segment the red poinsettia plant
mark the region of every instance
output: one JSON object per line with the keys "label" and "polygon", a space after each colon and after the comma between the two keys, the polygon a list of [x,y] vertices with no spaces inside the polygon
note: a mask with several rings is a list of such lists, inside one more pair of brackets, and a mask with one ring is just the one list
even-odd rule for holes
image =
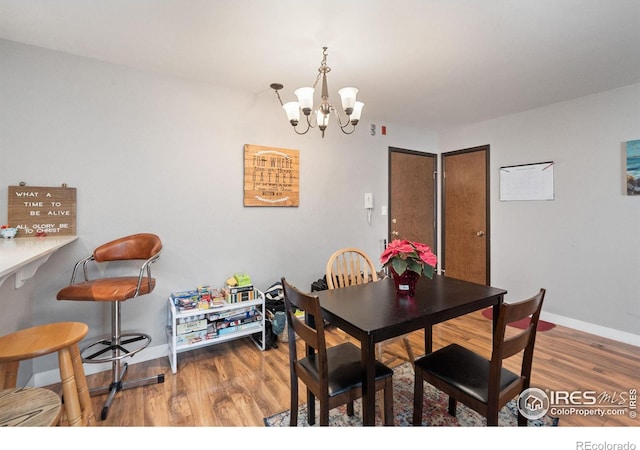
{"label": "red poinsettia plant", "polygon": [[389,267],[399,275],[401,275],[408,270],[433,279],[434,270],[437,264],[437,256],[431,251],[430,247],[422,243],[396,239],[391,242],[380,256],[380,261],[384,267]]}

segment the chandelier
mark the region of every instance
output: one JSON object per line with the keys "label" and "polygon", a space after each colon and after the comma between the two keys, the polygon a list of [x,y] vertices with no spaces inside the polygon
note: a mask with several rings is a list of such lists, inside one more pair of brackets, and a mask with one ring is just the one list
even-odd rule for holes
{"label": "chandelier", "polygon": [[[353,87],[345,87],[338,91],[346,118],[344,120],[329,101],[327,82],[327,73],[332,70],[327,64],[327,47],[323,47],[323,58],[319,68],[317,77],[312,87],[302,87],[295,91],[298,101],[283,103],[279,92],[284,86],[278,82],[270,85],[287,115],[289,121],[297,134],[301,135],[305,134],[312,128],[318,127],[323,136],[329,122],[329,115],[333,112],[340,128],[345,134],[352,134],[359,121],[364,103],[355,100],[359,89]],[[321,103],[314,110],[313,103],[313,95],[319,80],[322,79]],[[300,120],[300,110],[306,117],[306,128],[303,132],[297,127]]]}

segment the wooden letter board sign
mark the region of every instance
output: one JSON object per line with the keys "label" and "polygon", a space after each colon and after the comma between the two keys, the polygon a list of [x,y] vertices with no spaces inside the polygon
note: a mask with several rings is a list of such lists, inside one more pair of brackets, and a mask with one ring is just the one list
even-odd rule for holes
{"label": "wooden letter board sign", "polygon": [[67,187],[44,187],[22,186],[8,186],[8,226],[19,228],[18,236],[24,237],[35,236],[43,232],[49,235],[76,235],[76,189]]}
{"label": "wooden letter board sign", "polygon": [[299,206],[299,151],[251,145],[246,144],[244,150],[244,206]]}

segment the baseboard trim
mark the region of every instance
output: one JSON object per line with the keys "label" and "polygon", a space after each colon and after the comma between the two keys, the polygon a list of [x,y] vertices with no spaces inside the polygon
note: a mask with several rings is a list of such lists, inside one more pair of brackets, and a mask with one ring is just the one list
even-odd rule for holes
{"label": "baseboard trim", "polygon": [[640,335],[630,333],[574,319],[550,313],[546,313],[543,311],[541,315],[541,319],[552,323],[588,333],[601,337],[640,347]]}
{"label": "baseboard trim", "polygon": [[[124,360],[130,365],[132,365],[163,357],[167,357],[168,353],[168,344],[164,344],[145,348],[131,357]],[[34,374],[26,384],[30,387],[40,387],[55,384],[60,382],[60,374],[58,368]],[[94,364],[84,363],[85,374],[88,375],[111,370],[111,363],[104,363]]]}

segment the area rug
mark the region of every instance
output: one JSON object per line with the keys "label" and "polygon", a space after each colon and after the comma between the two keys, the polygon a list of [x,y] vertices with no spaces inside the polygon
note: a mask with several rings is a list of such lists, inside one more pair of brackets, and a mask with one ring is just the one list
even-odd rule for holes
{"label": "area rug", "polygon": [[[555,324],[541,320],[539,320],[538,323],[537,330],[542,332],[550,330],[554,328]],[[526,329],[530,323],[530,319],[526,318],[519,321],[513,322],[507,325],[522,329]],[[489,320],[493,319],[493,308],[488,308],[482,311],[482,315]]]}
{"label": "area rug", "polygon": [[[457,417],[453,417],[448,414],[448,396],[427,383],[424,384],[424,408],[422,426],[464,427],[486,426],[486,420],[477,413],[458,402]],[[393,381],[395,426],[412,426],[414,373],[410,363],[404,363],[394,369]],[[361,400],[356,400],[354,404],[355,414],[350,417],[346,414],[346,405],[331,410],[329,420],[330,426],[362,426]],[[499,426],[517,426],[517,402],[513,400],[499,412]],[[265,427],[280,427],[289,426],[291,411],[287,410],[264,419]],[[537,420],[530,420],[528,425],[540,427],[547,426],[556,426],[559,419],[545,416]],[[307,419],[307,404],[299,406],[298,426],[308,426]],[[380,409],[382,404],[380,394],[376,403],[376,426],[383,426]],[[319,405],[316,400],[316,427],[319,419]]]}

